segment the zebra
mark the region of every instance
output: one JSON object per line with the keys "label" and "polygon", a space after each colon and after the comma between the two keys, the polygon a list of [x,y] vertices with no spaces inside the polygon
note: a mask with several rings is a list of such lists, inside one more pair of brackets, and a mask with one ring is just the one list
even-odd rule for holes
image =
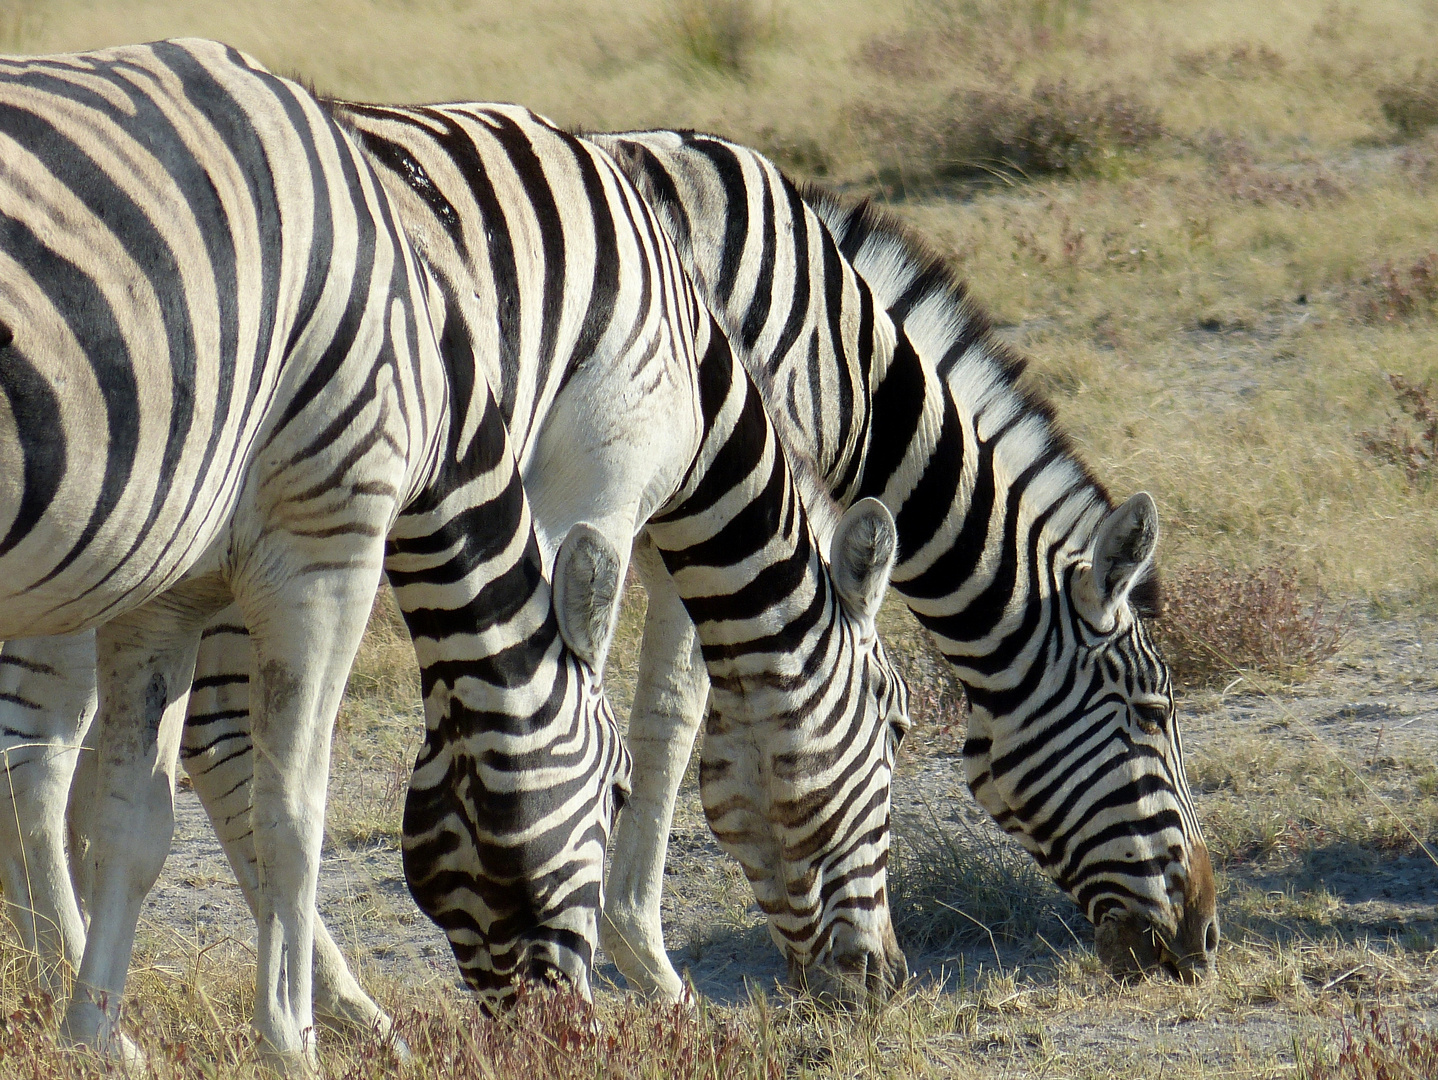
{"label": "zebra", "polygon": [[[1090,917],[1100,957],[1116,972],[1160,966],[1182,979],[1199,979],[1213,967],[1219,936],[1211,863],[1188,789],[1169,673],[1141,617],[1156,606],[1157,511],[1146,492],[1116,506],[1059,429],[1050,408],[1022,386],[1023,361],[995,337],[986,318],[939,256],[872,204],[846,205],[816,188],[799,188],[759,153],[719,137],[679,130],[589,135],[612,153],[659,210],[689,272],[754,376],[785,439],[815,462],[822,483],[841,504],[877,497],[893,512],[900,542],[892,583],[949,661],[972,703],[964,754],[972,794]],[[658,936],[660,888],[668,818],[656,813],[652,829],[633,816],[617,823],[603,937],[626,977],[671,995],[678,982]],[[635,699],[683,704],[631,717],[631,745],[639,745],[633,802],[672,805],[686,744],[696,729],[703,684],[683,685],[685,636],[655,637]],[[664,746],[656,753],[634,738],[638,728]]]}
{"label": "zebra", "polygon": [[[507,414],[542,533],[560,534],[577,515],[563,500],[605,493],[616,538],[627,539],[644,527],[634,560],[651,591],[651,611],[676,610],[697,623],[715,693],[704,766],[705,790],[724,793],[724,813],[712,819],[724,842],[745,861],[778,942],[797,973],[843,992],[851,975],[869,992],[885,992],[903,980],[906,964],[893,935],[883,885],[893,753],[908,723],[905,686],[882,653],[873,625],[893,552],[891,517],[875,500],[857,504],[841,518],[813,491],[804,500],[753,388],[676,265],[669,243],[611,160],[524,110],[447,107],[401,110],[336,103],[333,110],[365,146],[444,299],[442,342],[452,363],[499,364],[489,372]],[[474,251],[493,251],[499,231],[546,225],[537,184],[554,187],[543,208],[578,207],[560,239],[595,237],[575,250],[542,243],[528,250],[563,254],[563,266],[544,266],[519,244],[520,270],[547,287],[559,270],[577,282],[577,325],[524,337],[495,288],[518,274],[493,271]],[[406,874],[420,906],[445,927],[467,980],[475,988],[501,995],[509,983],[477,965],[470,921],[457,924],[451,871],[437,881],[429,867],[458,831],[448,822],[424,832],[423,753],[404,817]],[[857,768],[868,777],[873,798],[823,814],[832,770]],[[213,790],[195,764],[223,735],[224,707],[209,715],[189,761],[198,790]],[[247,667],[230,660],[227,674],[205,669],[203,649],[196,683],[239,693]],[[590,483],[575,482],[576,463],[596,462],[608,472]],[[626,457],[623,469],[590,452],[595,445]],[[613,273],[625,289],[595,287],[599,273]],[[621,412],[602,407],[618,393],[635,399]],[[550,313],[549,299],[512,312]],[[805,509],[818,509],[818,537],[810,529]],[[696,421],[687,447],[679,417]],[[211,802],[217,821],[241,819]],[[819,555],[833,553],[832,585]],[[599,505],[585,505],[586,517],[604,521]],[[475,196],[482,181],[492,203]]]}
{"label": "zebra", "polygon": [[[465,308],[465,344],[497,387],[542,530],[561,532],[577,516],[611,524],[615,546],[637,535],[635,565],[650,594],[650,610],[678,612],[699,625],[699,655],[715,686],[701,777],[723,811],[710,817],[721,843],[741,860],[792,970],[821,989],[886,993],[904,979],[907,965],[894,937],[883,885],[893,753],[907,726],[907,691],[875,636],[875,617],[892,557],[892,519],[876,500],[856,505],[842,518],[778,442],[753,386],[679,269],[670,244],[637,194],[608,156],[520,106],[453,105],[402,109],[338,102],[332,108],[369,154],[417,248],[450,295],[481,300]],[[863,769],[873,792],[869,804],[836,806],[824,785],[838,767]],[[692,349],[685,371],[655,369],[666,350],[640,328],[660,315],[660,330]],[[693,445],[677,441],[675,417],[688,413],[702,420]],[[408,865],[417,838],[407,813],[404,843]],[[423,882],[411,871],[412,892],[430,914]],[[603,340],[623,342],[605,369]],[[574,311],[570,326],[556,325],[553,311]],[[832,554],[832,590],[820,555]],[[618,491],[612,473],[624,473],[628,491]],[[877,862],[877,873],[852,874]]]}
{"label": "zebra", "polygon": [[[607,831],[627,780],[628,759],[598,680],[618,588],[618,556],[591,526],[576,522],[557,551],[553,594],[496,397],[472,368],[447,369],[431,318],[436,300],[361,152],[308,93],[220,43],[180,40],[0,63],[0,480],[0,638],[59,636],[62,661],[92,629],[99,700],[93,752],[81,758],[73,809],[87,845],[75,862],[90,921],[62,1031],[69,1040],[129,1056],[115,1028],[140,904],[159,872],[171,833],[174,766],[201,627],[233,598],[243,615],[252,652],[253,828],[258,933],[255,1023],[267,1054],[286,1068],[312,1063],[311,932],[331,725],[382,569],[406,582],[399,597],[425,679],[427,725],[444,731],[435,752],[523,754],[551,742],[551,773],[540,787],[510,782],[482,815],[465,805],[474,837],[520,863],[567,859],[590,870],[555,869],[597,899]],[[513,884],[511,898],[528,964],[564,962],[543,934],[593,933],[597,905],[561,905],[554,928],[538,871]],[[66,771],[53,744],[9,723],[33,703],[10,692],[4,741],[11,786]],[[559,790],[570,837],[559,851],[514,828],[502,811],[527,802],[526,828]],[[7,647],[6,673],[46,674],[42,652]],[[480,754],[467,777],[477,791],[488,777]]]}

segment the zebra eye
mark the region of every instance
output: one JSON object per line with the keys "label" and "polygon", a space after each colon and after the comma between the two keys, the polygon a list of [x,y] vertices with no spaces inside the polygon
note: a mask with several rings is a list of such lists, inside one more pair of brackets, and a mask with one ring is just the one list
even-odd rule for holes
{"label": "zebra eye", "polygon": [[909,728],[908,723],[891,720],[889,723],[889,730],[893,745],[897,749],[902,743]]}
{"label": "zebra eye", "polygon": [[906,710],[902,708],[895,707],[890,709],[887,720],[893,746],[896,750],[902,743],[911,726],[912,721]]}
{"label": "zebra eye", "polygon": [[1149,735],[1157,735],[1161,733],[1168,718],[1168,708],[1165,704],[1151,703],[1130,703],[1130,712],[1140,730]]}

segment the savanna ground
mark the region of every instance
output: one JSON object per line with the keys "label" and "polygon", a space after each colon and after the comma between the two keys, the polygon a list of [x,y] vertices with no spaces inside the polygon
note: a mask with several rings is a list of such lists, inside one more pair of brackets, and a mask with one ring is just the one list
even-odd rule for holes
{"label": "savanna ground", "polygon": [[[668,943],[709,1002],[691,1018],[600,990],[597,1026],[560,1001],[530,1000],[508,1027],[475,1022],[439,936],[409,903],[399,874],[397,816],[421,721],[403,634],[380,609],[339,724],[321,908],[368,984],[402,1020],[423,1076],[637,1076],[1438,1077],[1438,557],[1438,214],[1438,3],[1428,0],[1184,4],[1154,0],[824,0],[473,1],[459,0],[108,0],[10,0],[0,7],[0,49],[40,53],[190,33],[222,38],[340,95],[398,101],[466,98],[522,101],[565,123],[598,128],[694,125],[762,146],[795,173],[886,204],[961,268],[1100,477],[1117,493],[1147,488],[1161,506],[1168,608],[1158,627],[1178,674],[1189,774],[1220,873],[1225,943],[1211,984],[1115,983],[1098,969],[1081,916],[978,814],[961,781],[962,699],[900,609],[888,612],[888,639],[910,668],[917,720],[896,781],[895,912],[918,979],[893,1005],[870,1015],[834,1015],[775,990],[779,966],[737,871],[716,852],[688,782],[670,850]],[[182,792],[180,839],[145,918],[127,1015],[161,1075],[250,1076],[250,923],[192,795]],[[16,976],[0,979],[0,1074],[87,1075],[94,1065],[52,1049],[45,1003],[25,999]],[[381,1047],[325,1037],[326,1065],[338,1075],[378,1075],[392,1068]],[[633,590],[610,669],[615,702],[626,706],[643,601]]]}

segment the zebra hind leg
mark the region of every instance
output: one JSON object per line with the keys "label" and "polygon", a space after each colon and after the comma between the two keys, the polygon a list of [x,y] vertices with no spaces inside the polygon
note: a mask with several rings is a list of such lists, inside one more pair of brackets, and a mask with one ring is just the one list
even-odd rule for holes
{"label": "zebra hind leg", "polygon": [[0,806],[0,882],[7,916],[17,929],[25,956],[27,984],[59,1001],[67,995],[69,980],[78,969],[85,942],[84,926],[71,880],[65,845],[66,807],[80,746],[96,709],[94,633],[85,632],[69,636],[11,640],[0,651],[0,752],[3,756],[3,796],[9,805]]}
{"label": "zebra hind leg", "polygon": [[133,1066],[132,1049],[118,1036],[119,1011],[141,905],[160,873],[173,833],[173,787],[180,732],[192,676],[199,628],[222,601],[214,579],[201,579],[178,587],[99,629],[96,640],[96,665],[102,706],[96,722],[94,762],[87,762],[82,787],[74,793],[91,841],[83,857],[90,925],[74,991],[62,1024],[61,1037]]}
{"label": "zebra hind leg", "polygon": [[[256,910],[258,875],[251,825],[251,798],[253,759],[250,725],[250,672],[252,656],[248,632],[238,606],[222,611],[204,631],[197,659],[194,684],[182,742],[181,759],[221,843],[252,915]],[[314,999],[315,1019],[324,1026],[344,1034],[377,1034],[388,1041],[401,1061],[410,1058],[407,1046],[393,1031],[392,1019],[367,995],[354,976],[317,910],[315,914]]]}
{"label": "zebra hind leg", "polygon": [[240,580],[235,586],[256,658],[251,677],[253,760],[251,825],[256,863],[257,980],[254,1025],[263,1040],[265,1056],[283,1073],[306,1073],[316,1067],[312,991],[315,895],[323,831],[331,733],[348,672],[361,638],[378,581],[379,553],[375,550],[372,563],[357,551],[344,561],[320,562],[291,538],[278,540],[278,550],[256,552],[251,565],[262,569],[263,580]]}
{"label": "zebra hind leg", "polygon": [[682,1001],[687,992],[665,949],[660,915],[666,850],[679,786],[692,751],[707,697],[708,678],[692,622],[653,543],[642,533],[633,548],[633,560],[649,596],[639,670],[627,741],[634,761],[632,791],[615,827],[611,848],[613,856],[606,888],[600,943],[631,986],[656,999]]}

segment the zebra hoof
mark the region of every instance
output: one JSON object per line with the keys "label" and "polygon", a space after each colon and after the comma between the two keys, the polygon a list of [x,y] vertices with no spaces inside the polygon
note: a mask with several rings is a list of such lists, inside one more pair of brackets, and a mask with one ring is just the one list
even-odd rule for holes
{"label": "zebra hoof", "polygon": [[143,1073],[147,1065],[146,1055],[134,1042],[118,1030],[118,1010],[108,1010],[82,996],[83,991],[79,991],[67,1010],[59,1032],[61,1040],[69,1045],[86,1051],[107,1063],[118,1066],[126,1073],[136,1072]]}
{"label": "zebra hoof", "polygon": [[269,1070],[285,1080],[318,1080],[321,1074],[317,1057],[312,1050],[298,1051],[278,1051],[268,1047],[261,1050],[260,1059]]}
{"label": "zebra hoof", "polygon": [[837,946],[823,961],[804,967],[792,956],[789,961],[789,983],[795,988],[809,994],[818,1000],[844,1007],[859,1007],[881,1005],[889,1000],[908,979],[907,958],[889,933],[879,948],[868,948],[858,940],[846,943],[840,940],[843,935],[835,933]]}

